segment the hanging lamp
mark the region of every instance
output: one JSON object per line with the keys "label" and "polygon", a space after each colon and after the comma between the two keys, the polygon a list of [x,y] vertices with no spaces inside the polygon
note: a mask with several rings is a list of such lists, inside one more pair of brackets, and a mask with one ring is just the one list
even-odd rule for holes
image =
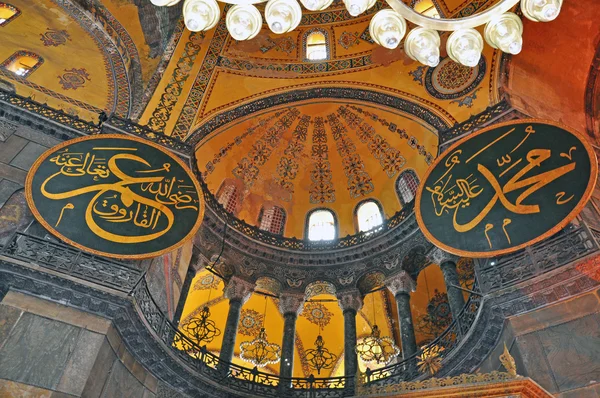
{"label": "hanging lamp", "polygon": [[274,343],[270,343],[267,339],[265,328],[267,298],[265,295],[265,305],[263,313],[263,324],[257,336],[252,340],[240,344],[240,358],[245,361],[250,363],[257,367],[265,367],[270,364],[274,364],[279,362],[281,358],[281,347]]}
{"label": "hanging lamp", "polygon": [[376,323],[375,314],[374,296],[372,293],[373,321],[372,331],[370,335],[360,340],[354,350],[365,363],[374,363],[386,365],[399,355],[400,351],[391,338],[387,336],[381,337],[381,332]]}

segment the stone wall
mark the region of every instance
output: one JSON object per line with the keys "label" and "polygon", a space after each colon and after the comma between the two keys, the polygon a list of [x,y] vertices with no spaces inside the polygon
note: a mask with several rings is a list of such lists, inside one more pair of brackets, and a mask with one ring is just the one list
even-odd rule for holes
{"label": "stone wall", "polygon": [[110,321],[69,307],[10,291],[0,305],[0,397],[30,397],[129,397],[150,398],[155,397],[158,391],[158,380],[139,364],[128,351]]}

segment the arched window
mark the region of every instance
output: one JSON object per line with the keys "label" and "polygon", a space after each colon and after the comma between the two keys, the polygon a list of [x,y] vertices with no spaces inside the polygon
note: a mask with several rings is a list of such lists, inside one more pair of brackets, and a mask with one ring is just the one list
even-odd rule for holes
{"label": "arched window", "polygon": [[320,209],[314,211],[309,214],[307,228],[307,235],[309,240],[313,241],[328,240],[332,240],[336,238],[336,224],[334,215],[332,211],[324,209]]}
{"label": "arched window", "polygon": [[325,60],[329,58],[327,41],[327,35],[325,31],[319,30],[314,30],[308,32],[305,36],[305,56],[306,60],[312,61],[316,61]]}
{"label": "arched window", "polygon": [[404,206],[413,201],[416,195],[417,190],[419,185],[419,178],[413,170],[404,170],[399,176],[396,183],[396,189],[400,202]]}
{"label": "arched window", "polygon": [[231,181],[225,181],[221,186],[218,192],[217,197],[218,202],[224,207],[226,211],[230,212],[232,214],[236,214],[241,195],[239,188]]}
{"label": "arched window", "polygon": [[365,232],[377,227],[383,224],[383,217],[382,212],[378,204],[373,200],[368,200],[361,203],[357,206],[356,212],[356,216],[358,228],[359,232]]}
{"label": "arched window", "polygon": [[21,11],[17,8],[9,4],[0,2],[0,27],[4,26],[16,18],[21,14]]}
{"label": "arched window", "polygon": [[277,206],[265,207],[263,205],[259,214],[259,219],[258,221],[260,229],[276,234],[282,235],[284,231],[285,224],[286,218],[286,214],[283,208]]}
{"label": "arched window", "polygon": [[24,78],[30,75],[44,62],[43,58],[36,54],[31,52],[22,50],[16,52],[4,62],[0,66],[2,68],[16,74],[17,75]]}
{"label": "arched window", "polygon": [[418,0],[413,2],[413,7],[415,11],[423,15],[434,18],[440,18],[440,14],[432,0]]}

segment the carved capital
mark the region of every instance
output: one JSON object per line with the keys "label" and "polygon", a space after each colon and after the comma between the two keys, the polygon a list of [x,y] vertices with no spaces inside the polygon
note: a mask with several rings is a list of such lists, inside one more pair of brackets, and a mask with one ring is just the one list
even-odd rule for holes
{"label": "carved capital", "polygon": [[428,260],[435,264],[440,265],[445,262],[451,261],[456,263],[459,259],[459,257],[444,251],[440,248],[434,247],[427,255]]}
{"label": "carved capital", "polygon": [[230,300],[238,300],[242,302],[242,304],[246,302],[249,298],[254,289],[255,284],[244,280],[236,276],[232,276],[227,283],[224,289],[224,297]]}
{"label": "carved capital", "polygon": [[416,288],[416,283],[414,280],[406,271],[402,270],[402,271],[396,274],[390,276],[386,278],[384,282],[386,286],[392,293],[395,297],[399,293],[403,292],[406,293],[414,292]]}
{"label": "carved capital", "polygon": [[351,309],[357,312],[362,308],[363,302],[362,296],[359,290],[355,288],[356,289],[351,289],[342,291],[337,294],[338,303],[343,312]]}
{"label": "carved capital", "polygon": [[279,309],[282,315],[290,313],[294,313],[297,315],[301,312],[305,299],[304,295],[284,293],[280,295],[279,300]]}

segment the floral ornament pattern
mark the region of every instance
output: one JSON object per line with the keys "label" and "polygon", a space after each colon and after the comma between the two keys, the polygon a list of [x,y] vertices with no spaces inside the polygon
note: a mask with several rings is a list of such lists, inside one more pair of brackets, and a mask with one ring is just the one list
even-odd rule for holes
{"label": "floral ornament pattern", "polygon": [[415,325],[415,330],[421,334],[427,339],[432,340],[438,336],[449,326],[452,321],[452,317],[447,294],[439,292],[436,288],[433,296],[430,300],[427,306],[427,313],[417,318]]}
{"label": "floral ornament pattern", "polygon": [[419,85],[423,86],[423,80],[425,75],[426,67],[424,66],[418,66],[415,70],[409,71],[409,75],[413,77],[413,81],[417,82]]}
{"label": "floral ornament pattern", "polygon": [[58,76],[59,82],[63,88],[63,89],[67,90],[71,89],[76,90],[84,86],[87,81],[91,81],[90,76],[85,68],[78,69],[74,68],[67,71],[65,68],[65,72],[62,76]]}
{"label": "floral ornament pattern", "polygon": [[353,46],[360,44],[359,35],[357,32],[352,32],[344,31],[340,36],[338,40],[338,42],[343,48],[348,49]]}
{"label": "floral ornament pattern", "polygon": [[199,290],[203,290],[216,289],[220,283],[220,279],[216,278],[213,274],[207,274],[197,281],[196,282],[193,287],[193,291]]}
{"label": "floral ornament pattern", "polygon": [[259,333],[264,319],[263,315],[258,312],[254,310],[248,309],[243,309],[241,313],[240,320],[238,328],[239,333],[246,336],[255,336]]}
{"label": "floral ornament pattern", "polygon": [[445,100],[450,100],[462,97],[471,92],[479,85],[485,76],[486,68],[486,62],[484,57],[482,56],[478,65],[472,68],[457,63],[448,58],[443,59],[436,68],[428,68],[424,81],[427,92],[435,98]]}
{"label": "floral ornament pattern", "polygon": [[317,326],[323,328],[329,324],[333,315],[323,304],[316,302],[307,302],[304,306],[301,316],[305,317],[308,321]]}
{"label": "floral ornament pattern", "polygon": [[263,45],[261,45],[260,49],[263,54],[271,50],[274,50],[278,52],[283,52],[289,55],[296,49],[296,45],[293,39],[289,36],[278,38],[273,38],[269,37]]}
{"label": "floral ornament pattern", "polygon": [[312,140],[311,156],[312,164],[312,169],[310,173],[311,179],[311,183],[309,190],[310,203],[315,204],[333,203],[335,200],[335,190],[332,179],[331,167],[328,156],[327,135],[325,128],[324,119],[320,117],[316,117],[314,121],[314,126]]}
{"label": "floral ornament pattern", "polygon": [[310,116],[302,115],[293,133],[290,142],[284,152],[277,167],[278,176],[275,180],[277,184],[283,188],[287,194],[283,199],[290,201],[294,192],[294,188],[293,181],[298,174],[299,166],[297,159],[304,149],[304,143],[307,138],[307,133],[310,121]]}
{"label": "floral ornament pattern", "polygon": [[53,46],[55,47],[66,44],[66,42],[71,40],[69,33],[65,30],[60,30],[47,28],[47,32],[40,34],[40,38],[44,46],[48,47]]}
{"label": "floral ornament pattern", "polygon": [[424,348],[420,356],[417,357],[418,362],[417,363],[420,372],[425,373],[429,373],[429,375],[433,375],[439,371],[441,367],[441,362],[440,353],[444,349],[436,345],[432,345],[432,346]]}
{"label": "floral ornament pattern", "polygon": [[457,270],[459,281],[462,287],[469,289],[473,289],[474,278],[475,276],[473,259],[467,258],[460,258],[457,262]]}

